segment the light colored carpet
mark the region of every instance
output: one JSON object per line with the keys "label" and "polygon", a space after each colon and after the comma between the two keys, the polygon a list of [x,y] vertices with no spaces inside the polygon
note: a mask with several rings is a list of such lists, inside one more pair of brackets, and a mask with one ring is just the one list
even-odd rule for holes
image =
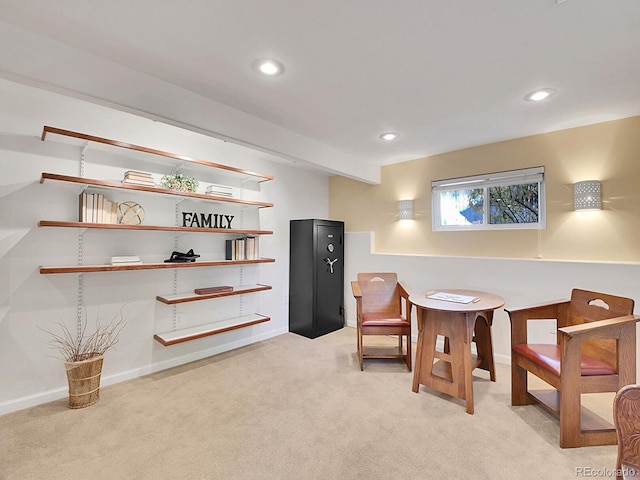
{"label": "light colored carpet", "polygon": [[559,449],[557,421],[537,406],[510,407],[509,367],[497,365],[497,383],[490,382],[485,372],[476,370],[474,375],[475,415],[468,415],[460,401],[422,388],[418,394],[411,391],[412,376],[399,361],[366,361],[364,373],[357,366],[355,329],[348,328],[311,340],[291,333],[204,360],[102,389],[99,403],[81,410],[69,410],[65,399],[0,417],[0,476],[1,480],[58,479],[272,479],[276,480],[333,479],[573,479],[582,476],[578,470],[605,473],[615,467],[617,446]]}

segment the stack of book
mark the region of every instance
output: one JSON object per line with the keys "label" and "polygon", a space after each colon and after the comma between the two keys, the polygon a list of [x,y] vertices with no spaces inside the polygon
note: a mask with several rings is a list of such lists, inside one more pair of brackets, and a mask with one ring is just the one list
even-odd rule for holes
{"label": "stack of book", "polygon": [[142,264],[140,258],[136,255],[128,255],[124,256],[115,256],[111,257],[111,265],[114,266]]}
{"label": "stack of book", "polygon": [[226,240],[226,260],[255,260],[259,259],[259,237],[249,236],[231,240]]}
{"label": "stack of book", "polygon": [[150,186],[154,187],[155,183],[153,179],[151,174],[143,172],[133,171],[126,171],[124,175],[123,183],[141,185]]}
{"label": "stack of book", "polygon": [[206,187],[206,193],[211,195],[227,197],[234,197],[233,188],[229,186],[217,184],[212,184]]}
{"label": "stack of book", "polygon": [[79,216],[78,218],[80,222],[101,223],[113,224],[117,223],[117,203],[105,198],[103,194],[82,192],[79,197]]}

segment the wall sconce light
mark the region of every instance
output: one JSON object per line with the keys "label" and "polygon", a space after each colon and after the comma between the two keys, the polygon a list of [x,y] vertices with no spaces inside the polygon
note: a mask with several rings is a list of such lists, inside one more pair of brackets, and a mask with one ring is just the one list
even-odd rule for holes
{"label": "wall sconce light", "polygon": [[412,220],[414,216],[413,209],[413,200],[402,200],[398,202],[398,220]]}
{"label": "wall sconce light", "polygon": [[601,183],[597,180],[590,180],[574,183],[574,210],[596,210],[601,209]]}

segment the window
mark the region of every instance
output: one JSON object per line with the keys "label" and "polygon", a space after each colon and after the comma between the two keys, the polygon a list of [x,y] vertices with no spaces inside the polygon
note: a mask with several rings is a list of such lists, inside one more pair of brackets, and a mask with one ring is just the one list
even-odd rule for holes
{"label": "window", "polygon": [[499,229],[539,229],[545,227],[544,176],[544,166],[526,169],[452,179],[432,182],[433,230],[476,230]]}

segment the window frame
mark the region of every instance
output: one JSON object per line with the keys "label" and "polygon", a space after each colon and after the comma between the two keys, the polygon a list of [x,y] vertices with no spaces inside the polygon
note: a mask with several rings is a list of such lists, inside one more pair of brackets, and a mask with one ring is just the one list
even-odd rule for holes
{"label": "window frame", "polygon": [[[544,166],[491,173],[487,174],[433,181],[432,186],[432,231],[439,231],[499,230],[520,230],[525,229],[536,230],[546,228],[546,202],[544,172]],[[488,187],[510,186],[531,183],[538,183],[538,223],[510,223],[488,224],[490,203],[488,191]],[[479,224],[457,225],[442,225],[441,208],[441,192],[461,190],[483,188],[483,223]]]}

